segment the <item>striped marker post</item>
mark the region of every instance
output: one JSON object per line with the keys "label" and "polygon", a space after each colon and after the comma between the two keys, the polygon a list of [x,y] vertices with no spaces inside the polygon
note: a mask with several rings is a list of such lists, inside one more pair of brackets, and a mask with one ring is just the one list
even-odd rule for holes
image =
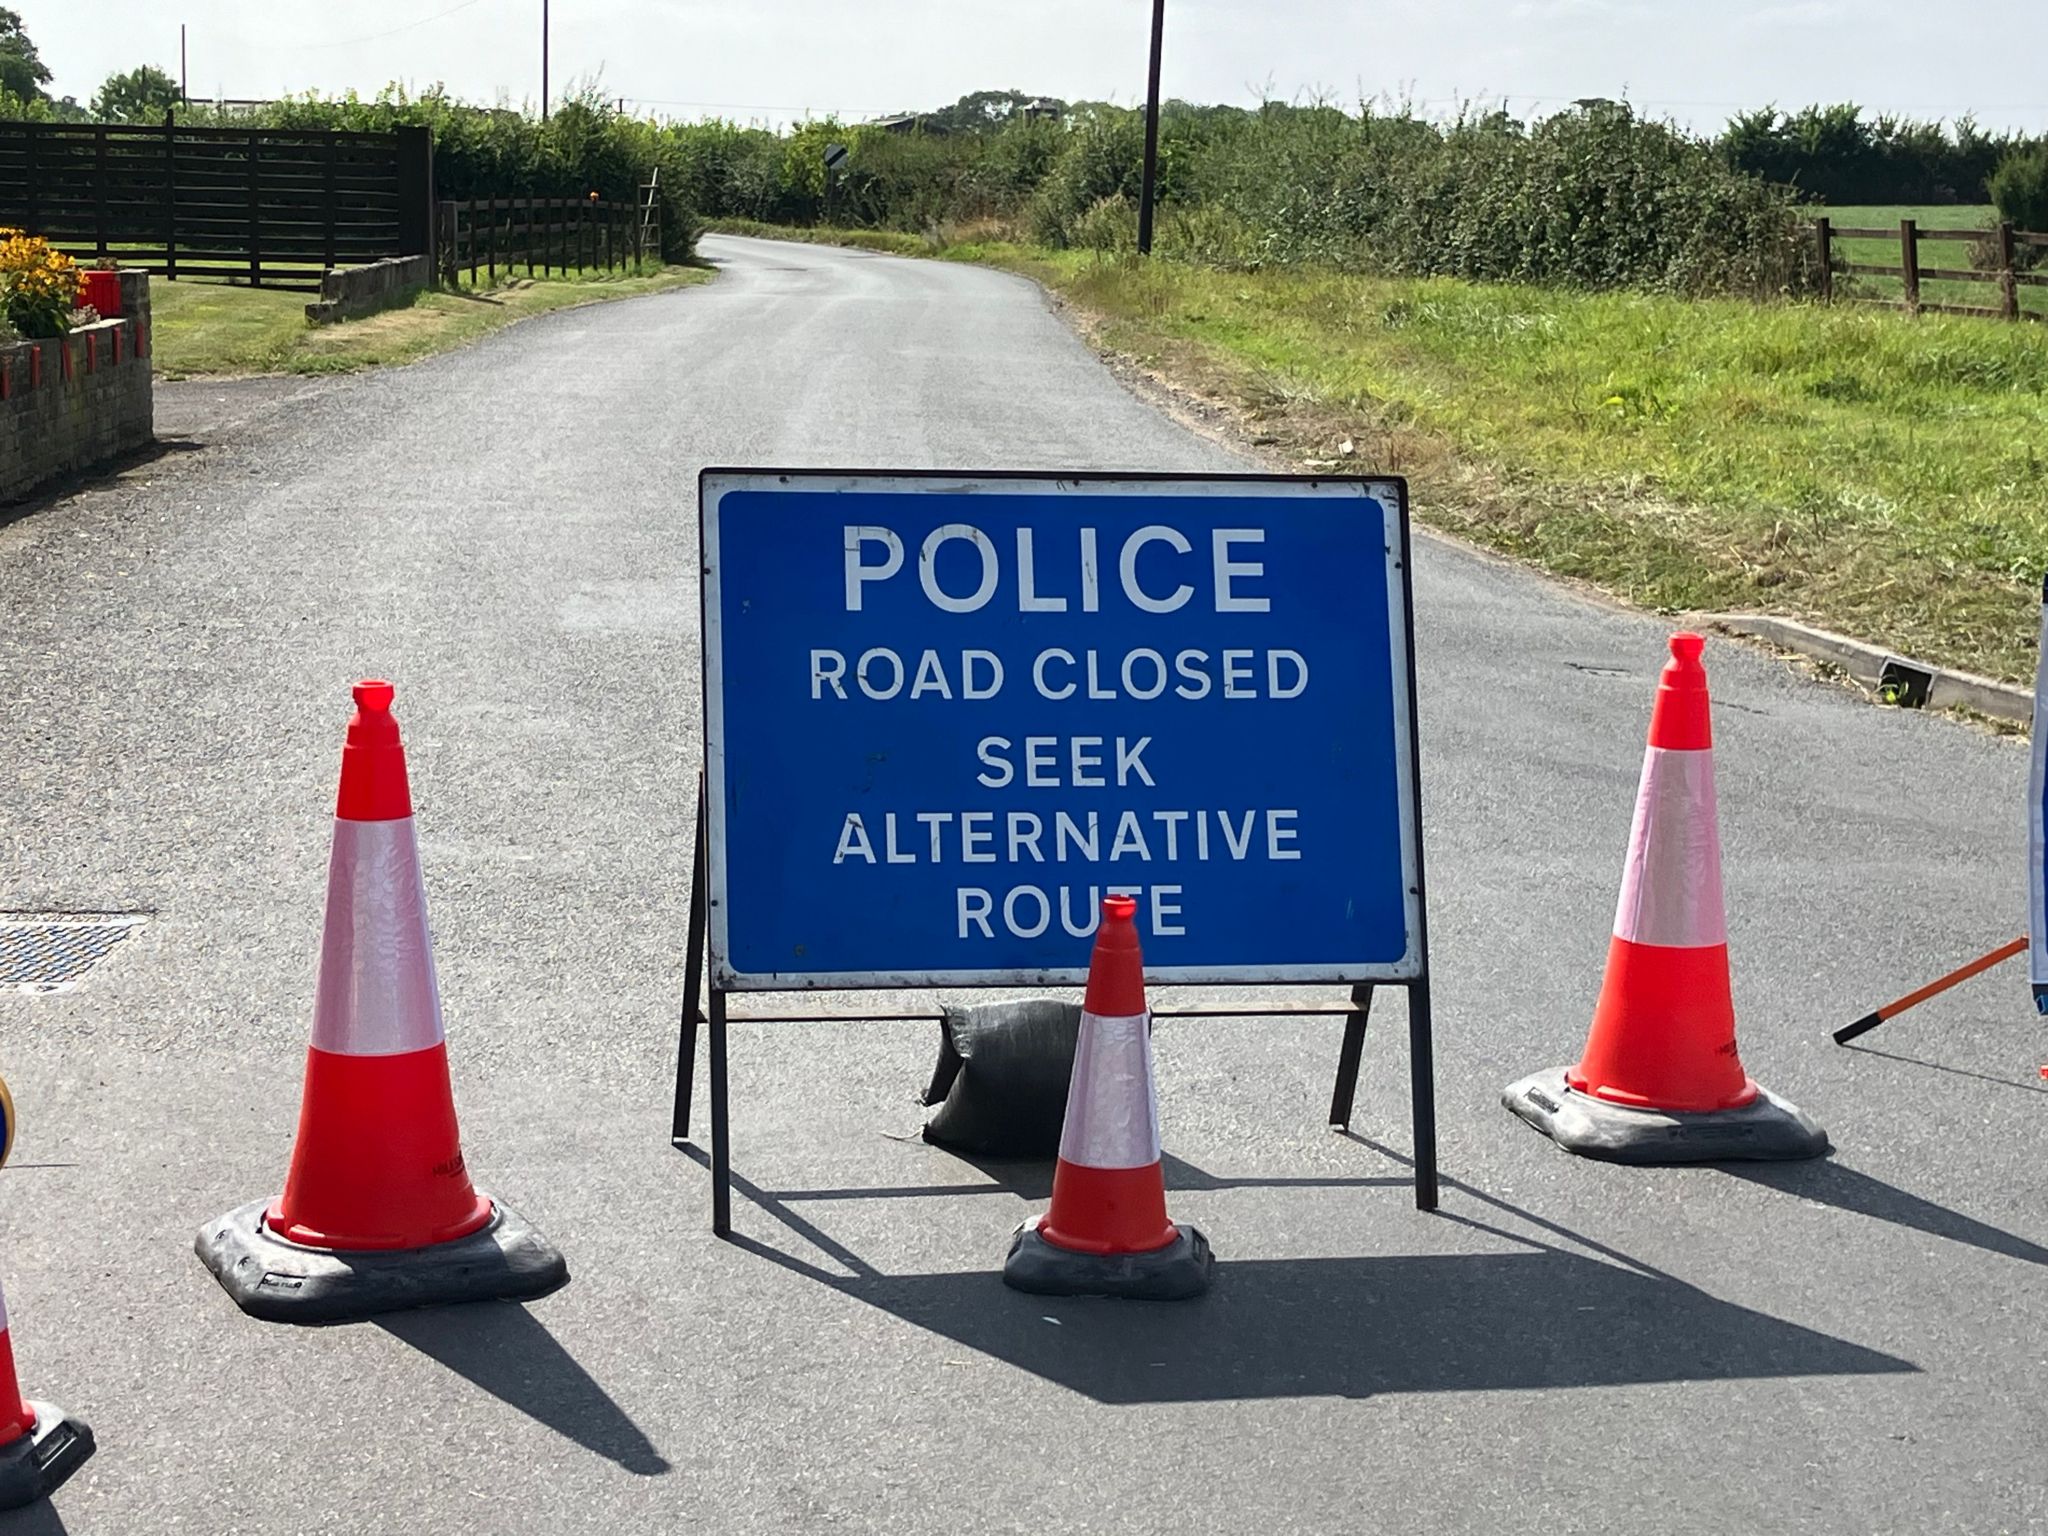
{"label": "striped marker post", "polygon": [[70,1417],[54,1405],[26,1400],[20,1391],[4,1294],[0,1294],[0,1509],[19,1508],[49,1496],[92,1455],[96,1447],[91,1429],[82,1421]]}
{"label": "striped marker post", "polygon": [[[2044,577],[2031,738],[2031,766],[2029,786],[2029,857],[2028,861],[2030,990],[2038,1013],[2048,1015],[2048,728],[2048,715],[2043,712],[2044,697],[2048,697],[2048,579]],[[2048,1067],[2042,1067],[2042,1077],[2048,1077]]]}
{"label": "striped marker post", "polygon": [[240,1207],[199,1233],[199,1256],[246,1311],[271,1320],[326,1322],[409,1306],[545,1294],[568,1279],[562,1256],[514,1213],[473,1187],[460,1147],[405,760],[388,682],[370,679],[352,690],[358,709],[348,728],[334,825],[322,951],[297,1134],[283,1192],[276,1200]]}
{"label": "striped marker post", "polygon": [[1577,1065],[1512,1084],[1503,1097],[1508,1108],[1571,1151],[1623,1161],[1653,1162],[1814,1156],[1828,1149],[1825,1133],[1794,1107],[1761,1090],[1743,1069],[1737,1047],[1721,876],[1710,706],[1700,635],[1674,634],[1653,712],[1603,985],[1586,1046]]}
{"label": "striped marker post", "polygon": [[1135,924],[1136,901],[1126,895],[1105,898],[1093,950],[1049,1211],[1016,1230],[1003,1275],[1013,1288],[1041,1294],[1102,1295],[1161,1300],[1190,1298],[1208,1289],[1212,1259],[1206,1239],[1195,1228],[1174,1225],[1167,1216],[1148,1009]]}

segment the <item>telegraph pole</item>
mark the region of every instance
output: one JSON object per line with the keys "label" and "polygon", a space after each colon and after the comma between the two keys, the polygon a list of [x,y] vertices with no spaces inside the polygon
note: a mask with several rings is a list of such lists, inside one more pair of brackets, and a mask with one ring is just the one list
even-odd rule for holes
{"label": "telegraph pole", "polygon": [[541,79],[541,119],[546,122],[549,114],[549,0],[542,0]]}
{"label": "telegraph pole", "polygon": [[179,84],[181,105],[188,104],[187,83],[187,31],[186,24],[180,23],[180,73]]}
{"label": "telegraph pole", "polygon": [[1138,234],[1138,251],[1149,256],[1152,248],[1156,186],[1158,133],[1160,109],[1160,83],[1164,9],[1165,0],[1153,0],[1149,76]]}

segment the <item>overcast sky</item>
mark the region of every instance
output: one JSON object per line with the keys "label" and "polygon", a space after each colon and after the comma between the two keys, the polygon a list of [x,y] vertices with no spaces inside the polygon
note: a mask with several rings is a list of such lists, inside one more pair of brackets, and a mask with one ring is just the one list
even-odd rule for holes
{"label": "overcast sky", "polygon": [[[1166,92],[1194,100],[1251,103],[1262,97],[1405,95],[1441,114],[1465,99],[1541,114],[1582,96],[1615,96],[1710,131],[1740,106],[1846,100],[1930,117],[1974,112],[1986,125],[2048,130],[2048,0],[1979,0],[1950,14],[1924,0],[1168,0]],[[1142,96],[1149,0],[551,0],[554,88],[587,79],[653,113],[784,122],[810,113],[861,116],[948,102],[973,89],[997,88],[1130,102]],[[179,22],[189,25],[189,87],[194,96],[266,97],[313,88],[371,94],[393,79],[417,86],[439,81],[466,99],[538,100],[541,0],[10,0],[54,73],[56,93],[88,98],[107,73],[148,62],[178,73]]]}

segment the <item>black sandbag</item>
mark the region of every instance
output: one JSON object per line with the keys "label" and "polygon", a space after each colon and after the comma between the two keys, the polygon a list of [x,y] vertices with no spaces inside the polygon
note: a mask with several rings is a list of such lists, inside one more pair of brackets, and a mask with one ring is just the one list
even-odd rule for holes
{"label": "black sandbag", "polygon": [[941,1024],[940,1057],[922,1102],[939,1106],[923,1129],[926,1140],[957,1151],[997,1158],[1054,1158],[1058,1151],[1081,1016],[1080,1004],[1045,998],[1027,998],[946,1008]]}

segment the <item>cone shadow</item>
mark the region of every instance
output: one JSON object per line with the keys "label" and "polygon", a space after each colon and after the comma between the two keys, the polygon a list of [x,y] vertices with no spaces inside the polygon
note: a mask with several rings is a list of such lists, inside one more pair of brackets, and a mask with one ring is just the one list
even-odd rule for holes
{"label": "cone shadow", "polygon": [[1219,1262],[1214,1290],[1197,1303],[1153,1304],[1032,1299],[1008,1291],[994,1272],[835,1280],[837,1288],[905,1320],[1102,1403],[1120,1405],[1331,1396],[1356,1399],[1398,1393],[1511,1390],[1914,1372],[1912,1363],[1716,1298],[1674,1280],[1551,1249],[1527,1254]]}
{"label": "cone shadow", "polygon": [[2047,1248],[1833,1161],[1796,1164],[1723,1165],[1723,1171],[1734,1177],[1842,1210],[2036,1265],[2048,1265]]}
{"label": "cone shadow", "polygon": [[48,1498],[16,1510],[0,1512],[0,1529],[12,1536],[66,1536],[68,1528]]}
{"label": "cone shadow", "polygon": [[638,1427],[527,1309],[514,1303],[492,1302],[386,1315],[372,1320],[387,1332],[556,1433],[640,1476],[660,1476],[672,1469]]}

